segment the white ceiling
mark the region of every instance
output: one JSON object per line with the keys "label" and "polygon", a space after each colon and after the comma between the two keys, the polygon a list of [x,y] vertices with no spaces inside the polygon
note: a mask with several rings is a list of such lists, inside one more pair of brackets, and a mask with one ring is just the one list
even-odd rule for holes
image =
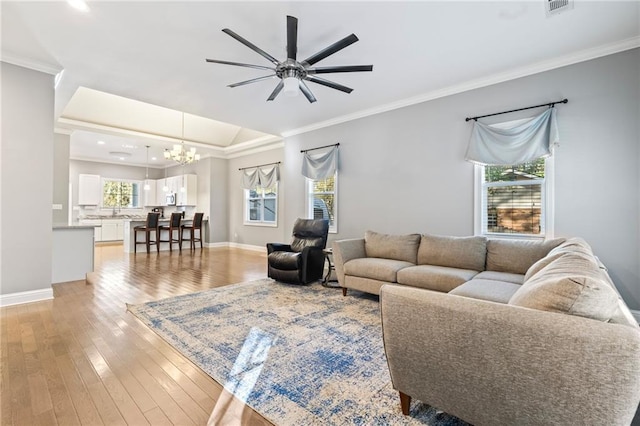
{"label": "white ceiling", "polygon": [[[573,9],[547,18],[543,0],[532,2],[437,1],[385,2],[197,2],[89,2],[90,12],[80,13],[64,2],[2,2],[2,60],[43,69],[65,69],[56,91],[56,119],[60,118],[77,89],[83,87],[274,135],[288,135],[319,126],[504,80],[640,45],[640,1],[576,1]],[[265,102],[278,81],[268,80],[236,88],[225,87],[229,84],[265,75],[261,70],[206,63],[205,57],[261,65],[270,63],[220,30],[228,27],[278,59],[285,59],[286,21],[286,14],[298,17],[298,58],[309,56],[353,32],[360,41],[318,63],[317,66],[374,64],[373,72],[335,74],[322,76],[355,89],[350,95],[309,82],[309,87],[319,101],[310,105],[304,96],[289,99],[282,94],[273,102]],[[89,129],[60,121],[56,126]],[[122,136],[136,138],[141,135],[129,133]]]}

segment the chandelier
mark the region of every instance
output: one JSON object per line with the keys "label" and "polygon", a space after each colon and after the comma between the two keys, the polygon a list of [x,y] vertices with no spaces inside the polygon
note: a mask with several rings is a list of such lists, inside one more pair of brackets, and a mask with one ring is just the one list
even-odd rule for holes
{"label": "chandelier", "polygon": [[196,154],[196,148],[192,146],[189,150],[185,149],[184,140],[184,112],[182,115],[182,140],[181,144],[175,144],[171,150],[165,148],[164,154],[164,158],[168,160],[174,160],[179,164],[183,166],[200,160],[200,154]]}

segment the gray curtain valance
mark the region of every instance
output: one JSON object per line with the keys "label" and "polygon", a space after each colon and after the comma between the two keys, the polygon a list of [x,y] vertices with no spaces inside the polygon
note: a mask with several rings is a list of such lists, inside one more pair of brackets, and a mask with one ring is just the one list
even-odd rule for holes
{"label": "gray curtain valance", "polygon": [[279,172],[279,165],[277,164],[269,168],[265,168],[259,167],[252,169],[247,169],[243,170],[242,179],[242,187],[250,190],[258,187],[267,188],[274,186],[279,180],[280,175]]}
{"label": "gray curtain valance", "polygon": [[302,174],[306,177],[313,180],[322,180],[332,176],[335,174],[337,167],[337,155],[338,149],[336,145],[332,149],[326,152],[318,154],[311,154],[309,151],[304,153],[302,168]]}
{"label": "gray curtain valance", "polygon": [[533,161],[539,158],[550,156],[552,152],[552,148],[558,144],[559,140],[555,108],[549,108],[541,114],[525,122],[519,122],[512,125],[488,125],[475,121],[465,159],[476,164],[487,165],[513,165]]}

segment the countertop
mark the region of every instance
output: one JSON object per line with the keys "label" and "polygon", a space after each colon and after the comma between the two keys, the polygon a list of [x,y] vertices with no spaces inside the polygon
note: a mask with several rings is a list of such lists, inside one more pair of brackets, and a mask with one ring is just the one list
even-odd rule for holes
{"label": "countertop", "polygon": [[97,227],[101,227],[101,225],[82,225],[76,222],[70,224],[68,223],[56,223],[52,224],[52,228],[53,230],[60,229],[93,229]]}

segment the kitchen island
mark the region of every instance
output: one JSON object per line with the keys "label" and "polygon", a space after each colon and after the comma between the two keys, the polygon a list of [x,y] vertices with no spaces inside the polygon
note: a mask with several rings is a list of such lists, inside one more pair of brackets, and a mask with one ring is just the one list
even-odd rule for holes
{"label": "kitchen island", "polygon": [[[144,226],[147,222],[144,220],[130,219],[124,219],[124,253],[135,253],[134,240],[134,228],[137,226]],[[208,218],[202,221],[202,237],[205,238],[207,233]],[[159,248],[162,251],[169,251],[169,242],[161,242]],[[169,226],[169,218],[161,218],[158,223],[162,226]],[[138,248],[138,252],[146,252],[146,247],[141,243]],[[138,232],[138,238],[140,242],[144,241],[144,232]],[[187,225],[192,225],[192,219],[182,220],[182,224]],[[163,235],[162,239],[168,239],[168,231],[163,231],[162,234]],[[178,249],[178,243],[174,243],[174,249]],[[186,248],[189,249],[189,243],[185,240]],[[150,251],[156,251],[156,247],[152,246]],[[152,241],[154,240],[153,232],[151,235]]]}
{"label": "kitchen island", "polygon": [[88,225],[70,224],[54,224],[52,228],[53,233],[52,250],[52,284],[71,281],[77,281],[86,279],[86,273],[94,271],[94,226]]}

